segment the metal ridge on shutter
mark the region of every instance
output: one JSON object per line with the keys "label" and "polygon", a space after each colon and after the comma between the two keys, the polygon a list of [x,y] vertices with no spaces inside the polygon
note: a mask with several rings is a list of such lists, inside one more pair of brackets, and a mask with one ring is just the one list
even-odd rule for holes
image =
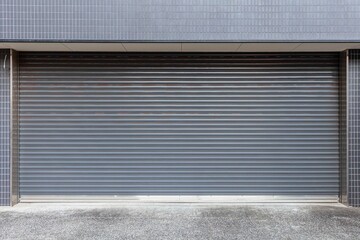
{"label": "metal ridge on shutter", "polygon": [[169,54],[59,53],[43,53],[29,52],[20,54],[20,193],[22,197],[42,195],[326,195],[337,196],[339,191],[338,55],[334,53],[250,54]]}

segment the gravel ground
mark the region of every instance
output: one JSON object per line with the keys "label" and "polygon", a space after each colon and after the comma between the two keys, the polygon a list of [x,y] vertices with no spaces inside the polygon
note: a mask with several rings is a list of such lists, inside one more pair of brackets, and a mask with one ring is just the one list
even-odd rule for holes
{"label": "gravel ground", "polygon": [[247,239],[327,239],[360,239],[360,209],[345,207],[339,204],[319,205],[275,204],[268,205],[192,204],[78,204],[34,203],[32,204],[19,204],[12,208],[8,207],[0,208],[0,239],[129,239],[184,239],[188,240],[197,239]]}

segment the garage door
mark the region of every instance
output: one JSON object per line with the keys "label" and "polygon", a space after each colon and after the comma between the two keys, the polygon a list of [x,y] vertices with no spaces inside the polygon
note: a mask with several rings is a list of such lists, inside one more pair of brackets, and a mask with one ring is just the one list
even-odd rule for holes
{"label": "garage door", "polygon": [[22,198],[49,195],[93,195],[131,195],[316,195],[337,196],[339,188],[338,109],[338,59],[336,54],[131,54],[58,53],[20,53],[20,193]]}

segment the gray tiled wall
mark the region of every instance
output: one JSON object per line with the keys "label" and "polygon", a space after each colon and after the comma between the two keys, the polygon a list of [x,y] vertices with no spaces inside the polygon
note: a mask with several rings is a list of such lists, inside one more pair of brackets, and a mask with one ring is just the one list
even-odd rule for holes
{"label": "gray tiled wall", "polygon": [[349,57],[348,62],[348,73],[347,75],[348,79],[347,88],[348,114],[347,118],[348,130],[348,166],[347,170],[348,182],[348,199],[349,205],[353,206],[360,207],[360,50],[350,50],[348,56]]}
{"label": "gray tiled wall", "polygon": [[360,0],[354,0],[100,0],[0,0],[0,40],[36,40],[49,41],[64,40],[130,41],[134,40],[143,41],[299,41],[360,41],[360,35],[359,25],[360,19]]}
{"label": "gray tiled wall", "polygon": [[11,192],[10,187],[10,176],[11,166],[10,161],[11,157],[10,140],[10,100],[11,99],[10,92],[10,50],[0,50],[0,206],[10,205],[10,196]]}
{"label": "gray tiled wall", "polygon": [[18,203],[19,199],[19,189],[18,191],[19,184],[18,180],[19,180],[19,136],[19,86],[20,88],[19,81],[19,64],[18,57],[19,55],[17,51],[11,50],[10,53],[11,57],[10,62],[10,70],[11,92],[12,90],[11,97],[11,128],[10,126],[11,132],[11,205]]}

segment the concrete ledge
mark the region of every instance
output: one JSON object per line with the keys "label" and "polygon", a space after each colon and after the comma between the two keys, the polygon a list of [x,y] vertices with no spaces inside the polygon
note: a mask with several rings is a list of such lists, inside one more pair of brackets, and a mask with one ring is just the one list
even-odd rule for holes
{"label": "concrete ledge", "polygon": [[55,202],[70,202],[74,203],[79,202],[83,203],[100,202],[143,202],[166,203],[338,203],[338,196],[334,195],[328,196],[329,195],[299,196],[229,196],[179,196],[174,196],[22,196],[19,202],[26,203],[42,203],[46,202],[50,203]]}

